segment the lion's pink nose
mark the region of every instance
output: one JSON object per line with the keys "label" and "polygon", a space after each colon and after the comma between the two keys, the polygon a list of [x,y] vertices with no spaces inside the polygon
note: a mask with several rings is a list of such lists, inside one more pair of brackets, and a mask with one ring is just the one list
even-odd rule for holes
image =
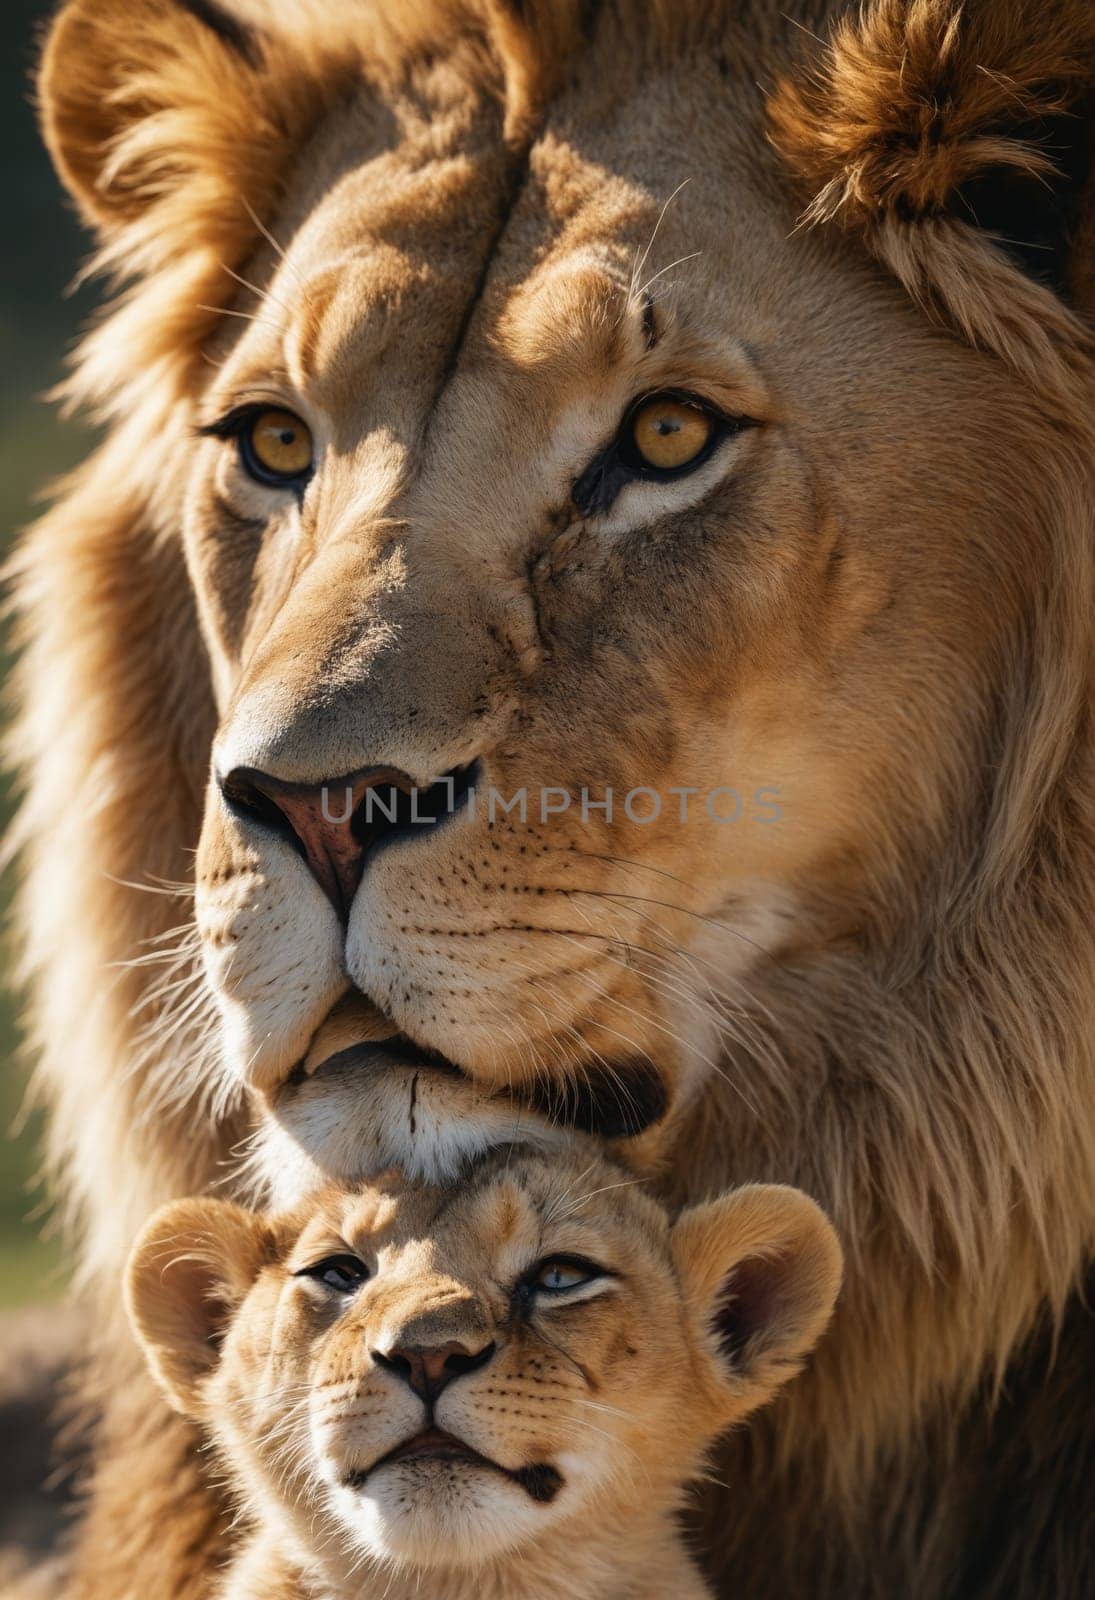
{"label": "lion's pink nose", "polygon": [[381,832],[395,825],[399,807],[398,796],[410,793],[413,786],[407,775],[393,769],[375,768],[315,785],[290,783],[254,769],[236,768],[222,781],[222,790],[230,806],[292,838],[317,881],[344,921],[360,882],[367,852]]}
{"label": "lion's pink nose", "polygon": [[391,767],[375,767],[315,784],[291,782],[250,767],[236,767],[220,781],[224,798],[232,810],[289,838],[297,847],[313,875],[345,923],[369,854],[382,841],[426,833],[465,807],[475,786],[479,766],[473,762],[420,789],[405,772]]}

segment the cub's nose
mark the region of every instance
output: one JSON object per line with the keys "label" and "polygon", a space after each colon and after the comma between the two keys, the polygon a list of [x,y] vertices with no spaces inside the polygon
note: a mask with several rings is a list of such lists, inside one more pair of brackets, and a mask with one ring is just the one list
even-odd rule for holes
{"label": "cub's nose", "polygon": [[450,1341],[442,1345],[431,1347],[396,1345],[385,1351],[373,1351],[375,1360],[409,1385],[414,1392],[427,1403],[433,1400],[455,1379],[485,1365],[494,1354],[496,1347],[492,1340],[476,1350],[470,1350],[459,1341]]}
{"label": "cub's nose", "polygon": [[437,825],[466,804],[475,782],[474,767],[457,768],[426,788],[417,788],[407,773],[390,767],[375,767],[313,784],[290,782],[250,767],[236,767],[219,781],[228,808],[291,839],[344,923],[362,877],[368,853],[383,841]]}

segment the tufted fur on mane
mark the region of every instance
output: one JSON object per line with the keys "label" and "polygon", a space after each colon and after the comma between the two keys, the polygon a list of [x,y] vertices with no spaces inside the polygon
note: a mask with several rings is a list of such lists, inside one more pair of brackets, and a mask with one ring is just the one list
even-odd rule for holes
{"label": "tufted fur on mane", "polygon": [[1031,184],[1050,190],[1065,178],[1066,140],[1085,137],[1076,111],[1095,75],[1095,9],[1085,0],[875,0],[838,18],[824,41],[811,41],[799,70],[783,77],[769,101],[773,142],[811,196],[803,217],[809,223],[834,222],[857,233],[924,306],[952,320],[971,342],[996,351],[1042,387],[1050,376],[1068,387],[1063,371],[1076,347],[1088,350],[1091,332],[1047,289],[1014,271],[1004,250],[1016,241],[990,238],[978,227],[978,195],[987,181],[1017,186],[1016,206],[1030,205]]}
{"label": "tufted fur on mane", "polygon": [[[240,265],[254,244],[256,215],[268,215],[279,195],[292,152],[362,68],[358,52],[313,30],[290,30],[271,40],[239,25],[232,32],[207,25],[210,9],[165,0],[155,7],[79,6],[66,9],[48,41],[41,72],[44,135],[55,163],[102,243],[88,270],[139,286],[126,292],[84,344],[70,398],[95,407],[109,420],[147,402],[161,408],[184,391],[199,346],[213,334],[226,295],[227,269]],[[102,97],[103,60],[125,61],[112,94]],[[119,385],[118,346],[134,358]]]}
{"label": "tufted fur on mane", "polygon": [[[161,406],[185,393],[201,348],[214,332],[233,289],[231,273],[245,262],[280,197],[296,155],[321,117],[364,80],[387,86],[408,81],[446,38],[474,77],[505,102],[507,134],[517,145],[531,132],[538,110],[552,89],[579,22],[575,0],[558,0],[522,20],[519,7],[497,0],[348,0],[333,13],[316,0],[293,0],[278,9],[276,29],[242,20],[210,0],[161,0],[155,5],[86,4],[67,7],[49,38],[40,70],[43,131],[55,164],[102,243],[86,272],[131,285],[82,345],[76,372],[62,393],[110,421],[140,406]],[[102,97],[103,60],[124,63],[113,94]],[[119,372],[120,347],[134,356],[124,375]]]}

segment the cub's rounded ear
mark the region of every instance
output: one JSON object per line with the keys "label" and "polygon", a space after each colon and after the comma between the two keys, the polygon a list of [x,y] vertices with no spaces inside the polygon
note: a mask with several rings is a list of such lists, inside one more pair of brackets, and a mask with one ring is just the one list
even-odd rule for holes
{"label": "cub's rounded ear", "polygon": [[135,1242],[125,1273],[124,1294],[130,1322],[155,1376],[175,1408],[190,1416],[201,1412],[201,1383],[217,1364],[220,1341],[233,1312],[251,1288],[263,1264],[272,1258],[275,1240],[272,1231],[261,1217],[229,1202],[195,1198],[166,1205],[153,1216]]}
{"label": "cub's rounded ear", "polygon": [[1093,202],[1087,183],[1095,124],[1095,7],[1090,0],[870,0],[840,16],[826,39],[803,37],[801,64],[778,83],[768,101],[772,141],[803,186],[807,222],[839,225],[856,233],[920,302],[955,325],[971,342],[997,352],[1029,375],[1043,372],[1054,340],[1082,339],[1082,330],[1055,293],[1068,297],[1078,276],[1073,247]]}
{"label": "cub's rounded ear", "polygon": [[780,1186],[754,1185],[683,1212],[672,1228],[673,1255],[691,1325],[715,1372],[715,1381],[728,1408],[727,1420],[746,1414],[792,1376],[823,1333],[834,1308],[842,1277],[842,1252],[833,1227],[819,1207],[801,1191]]}

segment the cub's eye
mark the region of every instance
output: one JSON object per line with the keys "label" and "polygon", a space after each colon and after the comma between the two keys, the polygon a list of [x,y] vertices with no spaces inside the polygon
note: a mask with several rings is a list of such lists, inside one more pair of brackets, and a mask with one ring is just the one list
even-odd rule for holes
{"label": "cub's eye", "polygon": [[658,395],[642,401],[626,421],[621,441],[621,455],[629,465],[670,473],[698,463],[716,436],[717,419],[701,405],[669,395]]}
{"label": "cub's eye", "polygon": [[326,1258],[315,1264],[302,1269],[294,1275],[301,1277],[307,1277],[341,1294],[347,1295],[356,1292],[369,1277],[369,1269],[359,1259],[347,1254],[337,1254]]}
{"label": "cub's eye", "polygon": [[533,1269],[528,1281],[534,1291],[555,1294],[581,1287],[605,1275],[596,1264],[578,1258],[558,1257],[542,1261]]}
{"label": "cub's eye", "polygon": [[313,442],[310,428],[289,410],[264,409],[253,413],[241,426],[239,434],[241,460],[246,471],[260,483],[279,486],[289,486],[303,482],[311,473],[313,462]]}

